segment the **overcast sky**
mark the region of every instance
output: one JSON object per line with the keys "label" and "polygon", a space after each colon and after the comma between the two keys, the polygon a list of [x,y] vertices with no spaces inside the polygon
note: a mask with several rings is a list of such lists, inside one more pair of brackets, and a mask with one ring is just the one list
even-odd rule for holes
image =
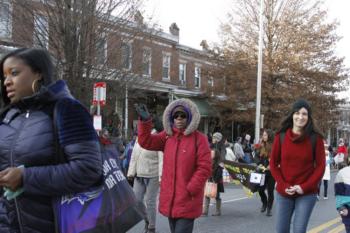
{"label": "overcast sky", "polygon": [[[180,30],[180,43],[195,48],[200,49],[200,43],[204,38],[209,42],[219,42],[218,31],[220,23],[225,22],[227,13],[230,9],[230,3],[234,0],[150,0],[146,0],[146,15],[151,16],[153,21],[158,23],[162,27],[164,31],[167,31],[171,23],[176,22]],[[324,0],[326,6],[329,10],[329,15],[330,19],[338,19],[340,24],[337,31],[338,35],[343,37],[337,46],[337,54],[346,58],[345,62],[346,66],[350,68],[350,15],[349,11],[350,7],[350,0]],[[350,90],[346,94],[350,97]]]}

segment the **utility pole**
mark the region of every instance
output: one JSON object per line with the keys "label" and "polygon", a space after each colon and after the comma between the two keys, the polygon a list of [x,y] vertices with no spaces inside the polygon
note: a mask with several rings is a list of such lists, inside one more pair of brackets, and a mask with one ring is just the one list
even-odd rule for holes
{"label": "utility pole", "polygon": [[262,60],[263,40],[263,31],[264,33],[263,26],[263,18],[264,0],[260,0],[260,7],[259,28],[259,34],[258,55],[258,60],[257,81],[257,86],[256,105],[256,109],[255,130],[255,143],[259,143],[260,131],[260,122],[261,102],[261,89],[262,69]]}

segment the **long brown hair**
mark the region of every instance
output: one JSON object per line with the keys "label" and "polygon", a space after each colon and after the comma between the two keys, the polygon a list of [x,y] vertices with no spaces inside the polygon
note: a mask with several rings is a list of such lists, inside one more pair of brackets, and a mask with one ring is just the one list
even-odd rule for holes
{"label": "long brown hair", "polygon": [[267,141],[262,141],[261,143],[263,148],[264,147],[266,151],[266,157],[270,158],[270,154],[272,149],[272,144],[274,137],[273,131],[270,129],[265,129],[262,131],[263,133],[266,132],[267,134]]}

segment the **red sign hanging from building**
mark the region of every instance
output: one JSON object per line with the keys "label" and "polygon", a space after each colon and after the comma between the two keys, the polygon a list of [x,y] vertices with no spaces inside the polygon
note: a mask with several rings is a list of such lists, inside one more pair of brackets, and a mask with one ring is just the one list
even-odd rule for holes
{"label": "red sign hanging from building", "polygon": [[94,83],[93,94],[93,105],[97,105],[100,104],[100,106],[104,106],[106,103],[106,83],[104,82],[96,82],[98,83]]}

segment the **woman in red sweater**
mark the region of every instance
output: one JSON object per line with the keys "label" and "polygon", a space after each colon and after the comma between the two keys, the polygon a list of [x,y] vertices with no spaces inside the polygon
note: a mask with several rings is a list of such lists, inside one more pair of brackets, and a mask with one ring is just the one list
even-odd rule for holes
{"label": "woman in red sweater", "polygon": [[276,209],[277,213],[276,233],[289,233],[292,217],[294,214],[293,227],[293,233],[305,233],[306,231],[308,222],[317,198],[318,189],[318,185],[322,178],[325,167],[325,153],[323,141],[323,136],[314,124],[310,105],[305,100],[301,99],[293,104],[292,109],[288,116],[283,120],[281,127],[275,137],[272,150],[270,164],[270,170],[277,183]]}

